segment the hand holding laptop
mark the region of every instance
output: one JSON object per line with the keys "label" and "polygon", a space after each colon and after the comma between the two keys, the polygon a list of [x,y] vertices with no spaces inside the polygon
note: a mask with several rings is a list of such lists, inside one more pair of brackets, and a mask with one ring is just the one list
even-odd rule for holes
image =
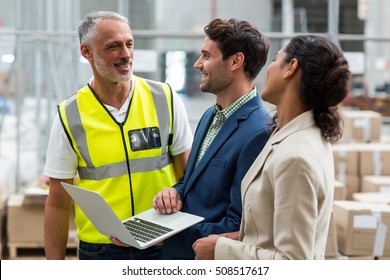
{"label": "hand holding laptop", "polygon": [[[108,236],[112,242],[117,242],[123,246],[129,245],[140,249],[144,249],[154,245],[158,244],[165,239],[205,219],[199,216],[181,212],[177,210],[168,215],[159,213],[152,208],[134,216],[121,220],[117,217],[115,213],[99,193],[62,182],[61,184],[90,220],[101,234]],[[175,209],[181,206],[181,202],[175,205]]]}
{"label": "hand holding laptop", "polygon": [[182,203],[178,193],[175,188],[163,188],[153,199],[152,204],[154,209],[158,212],[164,214],[168,214],[175,213],[181,210],[182,207]]}
{"label": "hand holding laptop", "polygon": [[125,243],[124,243],[118,239],[119,238],[113,236],[109,236],[109,240],[115,244],[115,245],[125,247],[130,247],[130,245],[129,245]]}
{"label": "hand holding laptop", "polygon": [[[112,236],[110,236],[109,239],[114,244],[118,246],[126,247],[130,247],[131,246],[121,241],[116,237]],[[163,241],[160,242],[153,245],[157,246],[161,246],[163,245]]]}

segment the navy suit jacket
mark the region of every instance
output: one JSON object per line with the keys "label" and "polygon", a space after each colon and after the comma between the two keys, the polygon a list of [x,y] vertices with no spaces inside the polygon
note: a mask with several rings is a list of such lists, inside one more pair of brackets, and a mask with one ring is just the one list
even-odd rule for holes
{"label": "navy suit jacket", "polygon": [[183,203],[182,211],[199,215],[205,217],[203,221],[176,235],[164,241],[163,252],[163,259],[194,259],[195,256],[191,245],[199,238],[205,237],[211,234],[218,234],[228,232],[238,231],[240,227],[242,208],[240,187],[243,177],[266,143],[271,133],[271,126],[272,120],[257,95],[243,105],[227,119],[196,167],[195,164],[198,153],[212,121],[214,113],[214,107],[209,108],[202,117],[197,127],[185,174],[175,186]]}

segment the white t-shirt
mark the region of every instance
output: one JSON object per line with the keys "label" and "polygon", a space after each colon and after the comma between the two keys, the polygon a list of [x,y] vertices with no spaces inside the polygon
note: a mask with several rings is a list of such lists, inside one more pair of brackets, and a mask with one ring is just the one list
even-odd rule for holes
{"label": "white t-shirt", "polygon": [[[47,151],[46,160],[43,173],[46,176],[58,179],[67,179],[74,178],[77,173],[78,162],[76,153],[73,149],[61,124],[58,113],[57,113],[52,126]],[[181,99],[175,91],[173,91],[174,120],[173,127],[173,141],[170,150],[170,155],[177,155],[182,153],[191,148],[193,137],[186,110],[184,104]],[[111,106],[105,104],[106,107],[115,119],[119,122],[123,122],[127,113],[127,109],[133,93],[134,89],[132,86],[129,96],[123,105],[119,110]]]}

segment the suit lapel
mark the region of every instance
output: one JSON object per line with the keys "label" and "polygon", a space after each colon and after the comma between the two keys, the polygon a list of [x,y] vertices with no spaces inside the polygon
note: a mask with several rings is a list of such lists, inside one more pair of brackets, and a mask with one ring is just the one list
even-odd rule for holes
{"label": "suit lapel", "polygon": [[217,135],[210,145],[202,158],[195,168],[195,162],[200,148],[203,140],[207,132],[208,126],[203,133],[203,136],[197,145],[194,155],[194,158],[191,158],[191,169],[192,173],[189,179],[185,184],[186,184],[184,195],[186,194],[198,177],[207,166],[210,161],[229,137],[237,128],[237,124],[236,119],[232,120],[230,117],[218,133]]}
{"label": "suit lapel", "polygon": [[[205,113],[204,117],[203,118],[200,122],[196,132],[195,134],[195,138],[192,146],[190,155],[188,160],[188,164],[186,169],[186,173],[188,172],[187,176],[190,178],[193,176],[193,172],[195,168],[196,160],[203,141],[210,125],[213,117],[213,108],[209,108]],[[184,184],[187,184],[186,180]]]}
{"label": "suit lapel", "polygon": [[259,155],[253,163],[247,172],[242,182],[242,190],[241,188],[242,195],[243,200],[244,198],[247,190],[252,181],[260,174],[266,161],[266,160],[271,153],[273,149],[273,142],[270,138]]}
{"label": "suit lapel", "polygon": [[227,140],[238,128],[240,120],[248,118],[249,114],[260,106],[259,99],[254,98],[247,102],[236,111],[233,115],[228,118],[217,135],[208,148],[202,159],[200,160],[199,164],[195,168],[195,163],[198,153],[208,129],[211,123],[213,116],[213,110],[209,109],[206,113],[204,123],[205,123],[196,134],[198,135],[195,140],[189,160],[188,170],[192,173],[184,180],[185,187],[184,196],[186,194],[198,177],[206,167],[210,161],[215,155],[219,150],[221,146],[225,144]]}
{"label": "suit lapel", "polygon": [[233,121],[234,120],[229,119],[223,126],[211,143],[203,157],[199,163],[198,167],[201,167],[198,169],[203,169],[211,159],[212,159],[219,149],[226,141],[229,137],[237,128],[237,122]]}

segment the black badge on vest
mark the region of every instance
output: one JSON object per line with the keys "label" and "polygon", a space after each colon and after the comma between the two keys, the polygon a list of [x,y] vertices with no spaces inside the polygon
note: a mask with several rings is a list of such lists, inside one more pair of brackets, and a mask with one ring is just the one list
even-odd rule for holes
{"label": "black badge on vest", "polygon": [[150,128],[144,128],[136,130],[130,130],[128,133],[130,141],[132,151],[138,151],[152,149],[161,147],[161,141],[160,132],[158,127],[152,127]]}

